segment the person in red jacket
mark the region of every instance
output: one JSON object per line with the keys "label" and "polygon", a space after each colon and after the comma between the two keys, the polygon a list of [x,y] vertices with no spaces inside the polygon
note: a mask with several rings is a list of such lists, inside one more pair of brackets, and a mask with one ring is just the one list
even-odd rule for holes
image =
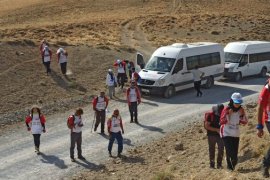
{"label": "person in red jacket", "polygon": [[[263,127],[264,129],[264,124],[270,134],[270,83],[269,78],[260,93],[258,103],[258,107],[257,111],[258,111],[257,115],[257,119],[258,123],[256,129],[257,127],[257,134],[259,138],[262,138],[264,134]],[[270,158],[270,147],[264,157],[263,162],[263,176],[266,178],[270,177],[269,176]]]}
{"label": "person in red jacket", "polygon": [[31,131],[34,139],[35,151],[39,156],[40,153],[40,137],[42,132],[44,133],[46,132],[45,125],[45,121],[46,123],[45,117],[41,112],[40,108],[36,106],[33,106],[31,110],[29,115],[26,117],[25,121],[27,128],[28,131]]}
{"label": "person in red jacket", "polygon": [[117,73],[118,71],[117,78],[117,79],[119,87],[121,87],[121,89],[123,89],[126,78],[127,78],[126,73],[126,64],[125,62],[118,59],[114,64],[115,67],[117,67]]}
{"label": "person in red jacket", "polygon": [[136,87],[136,83],[137,82],[133,81],[132,80],[131,85],[127,90],[127,92],[126,96],[129,108],[131,120],[130,119],[130,123],[133,123],[133,119],[135,116],[135,123],[138,123],[138,112],[137,108],[138,106],[141,102],[141,97],[140,92],[137,86]]}
{"label": "person in red jacket", "polygon": [[68,125],[71,130],[71,136],[70,157],[72,162],[75,162],[74,154],[75,144],[77,144],[77,147],[78,159],[85,160],[85,159],[82,155],[82,147],[81,149],[82,141],[82,128],[84,125],[82,120],[83,110],[82,108],[77,108],[74,114],[70,116],[69,115],[68,121]]}
{"label": "person in red jacket", "polygon": [[104,134],[105,123],[106,113],[106,109],[108,105],[108,101],[109,101],[107,97],[105,97],[105,92],[104,91],[100,92],[100,95],[95,98],[94,97],[93,104],[93,110],[95,111],[96,121],[94,129],[95,132],[100,123],[101,123],[101,134]]}
{"label": "person in red jacket", "polygon": [[51,72],[50,65],[50,64],[52,57],[52,52],[49,48],[48,46],[45,46],[42,52],[43,62],[43,63],[46,68],[47,75]]}
{"label": "person in red jacket", "polygon": [[[117,109],[115,109],[111,118],[109,118],[107,123],[108,131],[110,137],[109,139],[109,143],[108,148],[109,156],[112,157],[112,153],[111,153],[113,145],[113,144],[116,138],[118,145],[118,157],[121,157],[121,155],[123,148],[123,139],[122,135],[124,132],[123,126],[122,119],[119,113],[119,110]],[[121,133],[122,130],[122,134]]]}
{"label": "person in red jacket", "polygon": [[48,45],[48,44],[46,40],[44,38],[41,42],[40,46],[39,47],[40,54],[42,59],[42,64],[43,62],[44,64],[43,59],[42,53],[46,45],[47,47]]}

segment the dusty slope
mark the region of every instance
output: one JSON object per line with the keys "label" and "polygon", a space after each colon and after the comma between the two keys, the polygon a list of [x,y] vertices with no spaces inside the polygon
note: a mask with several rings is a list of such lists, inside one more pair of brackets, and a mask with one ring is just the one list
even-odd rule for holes
{"label": "dusty slope", "polygon": [[[223,162],[224,169],[220,170],[213,170],[209,168],[207,139],[206,132],[203,127],[202,121],[191,123],[187,129],[175,133],[167,134],[164,138],[155,141],[151,143],[134,148],[125,156],[121,159],[117,158],[117,159],[112,158],[105,163],[105,167],[100,168],[99,171],[93,170],[86,170],[82,173],[73,177],[72,179],[121,179],[125,180],[140,179],[144,180],[149,179],[165,180],[176,179],[222,179],[226,180],[233,179],[263,179],[260,172],[261,162],[264,152],[269,147],[269,136],[267,132],[263,139],[259,139],[256,135],[256,128],[255,111],[256,103],[251,103],[246,106],[249,120],[248,126],[242,127],[239,152],[239,164],[234,172],[227,171],[225,158]],[[175,150],[176,144],[183,144],[183,150]]]}

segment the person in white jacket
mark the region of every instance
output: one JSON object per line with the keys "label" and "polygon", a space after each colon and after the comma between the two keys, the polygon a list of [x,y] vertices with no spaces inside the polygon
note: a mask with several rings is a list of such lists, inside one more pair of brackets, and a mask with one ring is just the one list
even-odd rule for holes
{"label": "person in white jacket", "polygon": [[110,99],[114,98],[112,97],[115,96],[115,88],[117,85],[117,79],[112,70],[113,69],[109,69],[108,72],[106,79],[106,84],[108,87],[109,91],[109,95]]}

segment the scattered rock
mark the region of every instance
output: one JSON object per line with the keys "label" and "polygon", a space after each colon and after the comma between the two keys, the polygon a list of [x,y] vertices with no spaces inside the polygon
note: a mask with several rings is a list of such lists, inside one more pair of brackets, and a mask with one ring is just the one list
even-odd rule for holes
{"label": "scattered rock", "polygon": [[175,150],[178,151],[183,151],[184,149],[183,144],[178,142],[179,143],[175,143]]}
{"label": "scattered rock", "polygon": [[211,34],[214,35],[219,35],[221,33],[218,31],[211,31]]}

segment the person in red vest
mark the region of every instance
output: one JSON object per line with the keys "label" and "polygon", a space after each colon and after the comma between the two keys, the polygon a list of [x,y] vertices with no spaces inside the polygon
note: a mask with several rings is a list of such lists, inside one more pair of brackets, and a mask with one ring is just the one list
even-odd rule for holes
{"label": "person in red vest", "polygon": [[44,63],[43,60],[43,58],[42,54],[45,47],[46,46],[48,46],[48,44],[46,40],[44,38],[41,42],[40,47],[39,45],[40,54],[42,59],[42,63]]}
{"label": "person in red vest", "polygon": [[136,83],[137,82],[133,81],[132,80],[131,85],[127,90],[127,92],[126,96],[129,108],[130,114],[131,120],[130,118],[130,123],[133,123],[134,117],[135,119],[135,123],[139,123],[138,120],[138,112],[137,108],[138,106],[141,102],[141,97],[140,92],[137,86],[136,87]]}
{"label": "person in red vest", "polygon": [[74,154],[75,144],[77,144],[77,147],[78,159],[85,160],[85,159],[82,155],[82,147],[81,149],[82,141],[82,127],[84,126],[82,118],[83,113],[83,109],[81,108],[77,108],[74,114],[70,116],[69,115],[68,122],[68,127],[70,128],[71,132],[71,136],[70,157],[72,162],[75,162]]}
{"label": "person in red vest", "polygon": [[31,131],[34,139],[35,151],[39,156],[40,153],[40,138],[41,134],[46,132],[45,125],[45,121],[46,123],[45,117],[41,112],[40,108],[36,106],[33,106],[31,110],[29,115],[26,117],[25,121],[27,128],[28,131]]}
{"label": "person in red vest", "polygon": [[48,46],[45,46],[42,52],[43,62],[43,63],[46,68],[47,75],[51,72],[50,65],[50,63],[52,59],[52,52],[49,48]]}
{"label": "person in red vest", "polygon": [[113,144],[116,138],[118,145],[118,157],[121,157],[121,155],[123,148],[123,139],[122,134],[124,134],[123,123],[122,124],[122,119],[119,113],[119,110],[117,109],[115,109],[111,118],[109,118],[107,123],[108,131],[110,137],[109,139],[109,143],[108,148],[109,156],[112,157],[112,153],[111,153],[113,145]]}
{"label": "person in red vest", "polygon": [[117,67],[117,79],[119,87],[121,87],[121,89],[123,89],[126,78],[127,78],[126,73],[126,64],[125,62],[118,59],[114,64],[115,67]]}
{"label": "person in red vest", "polygon": [[106,115],[106,111],[108,104],[109,101],[107,97],[105,97],[105,92],[104,91],[100,92],[100,95],[95,98],[94,97],[93,104],[93,110],[95,111],[96,121],[94,129],[95,132],[100,123],[101,123],[101,134],[104,134],[105,122]]}
{"label": "person in red vest", "polygon": [[135,66],[134,68],[133,66],[132,71],[131,81],[135,81],[136,83],[137,86],[137,83],[140,78],[139,74],[135,71]]}

